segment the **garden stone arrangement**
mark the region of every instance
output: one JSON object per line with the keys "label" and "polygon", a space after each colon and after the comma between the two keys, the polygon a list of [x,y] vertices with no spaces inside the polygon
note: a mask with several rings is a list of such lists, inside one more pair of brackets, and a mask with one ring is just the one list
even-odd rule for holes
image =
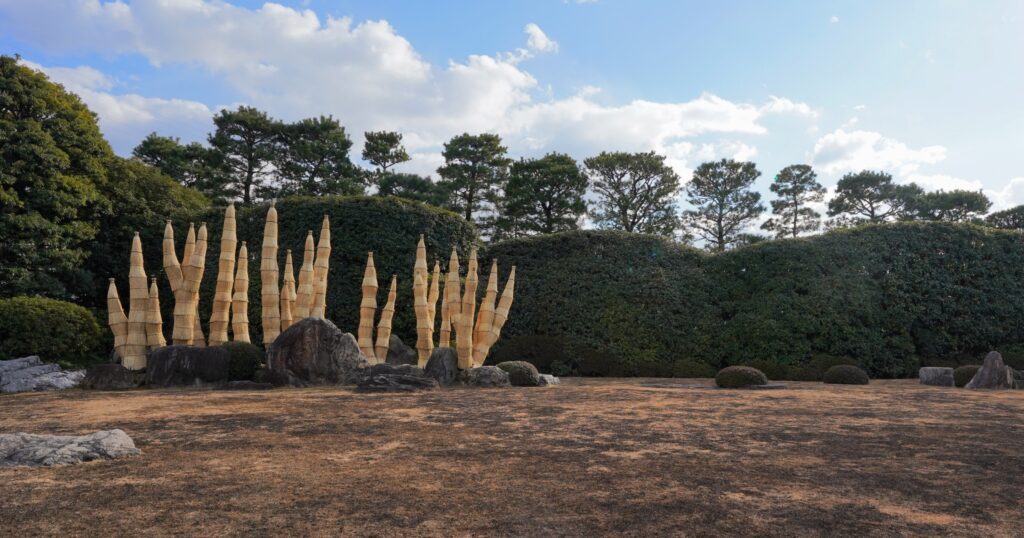
{"label": "garden stone arrangement", "polygon": [[1002,355],[996,351],[987,353],[982,365],[967,365],[956,368],[924,367],[919,370],[919,383],[925,385],[948,387],[961,387],[969,389],[989,389],[993,390],[1024,389],[1024,382],[1022,374],[1004,363]]}
{"label": "garden stone arrangement", "polygon": [[0,466],[43,466],[75,464],[88,461],[126,457],[140,454],[131,438],[123,431],[119,429],[97,431],[89,435],[75,436],[37,435],[24,433],[0,434]]}
{"label": "garden stone arrangement", "polygon": [[39,356],[29,356],[0,362],[0,393],[11,393],[31,391],[56,390],[72,388],[78,386],[85,376],[85,372],[80,370],[64,371],[59,365],[50,363],[43,363]]}

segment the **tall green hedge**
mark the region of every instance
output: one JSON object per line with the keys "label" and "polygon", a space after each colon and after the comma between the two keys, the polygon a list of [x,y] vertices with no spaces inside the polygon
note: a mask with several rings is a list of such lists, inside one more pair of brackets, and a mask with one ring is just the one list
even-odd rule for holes
{"label": "tall green hedge", "polygon": [[519,266],[515,305],[495,354],[506,360],[514,359],[508,351],[529,349],[558,361],[575,361],[578,372],[609,375],[656,375],[700,365],[753,364],[785,371],[804,371],[822,355],[850,358],[874,376],[912,375],[923,364],[959,362],[991,349],[1015,349],[1024,338],[1024,247],[1023,234],[968,225],[933,223],[903,223],[860,227],[806,238],[767,242],[710,256],[652,237],[611,232],[585,231],[509,241],[490,246],[485,256],[500,258],[503,269],[514,262]]}
{"label": "tall green hedge", "polygon": [[[330,216],[332,241],[326,315],[343,330],[354,333],[358,324],[361,284],[367,252],[373,251],[380,289],[378,296],[379,306],[383,306],[392,273],[398,275],[398,294],[394,323],[395,333],[407,341],[415,339],[415,322],[412,304],[411,277],[418,237],[424,234],[431,265],[435,256],[444,263],[454,244],[464,254],[477,237],[474,227],[456,214],[420,203],[397,198],[352,196],[348,197],[295,197],[277,201],[279,228],[279,264],[283,271],[286,248],[292,248],[296,277],[302,262],[303,248],[307,230],[313,230],[315,239],[319,237],[322,219],[325,214]],[[249,207],[236,206],[238,242],[246,241],[249,255],[249,307],[250,333],[254,343],[261,343],[260,261],[263,230],[268,203]],[[189,220],[207,223],[209,242],[205,271],[201,286],[200,312],[205,334],[209,334],[208,324],[215,287],[224,207],[218,207],[197,212],[189,217],[174,221],[177,254],[181,256]],[[161,245],[164,223],[158,222],[142,233],[147,275],[158,275],[166,334],[170,340],[173,303],[173,297],[162,268]],[[122,301],[127,309],[127,280],[129,244],[125,244],[121,262],[123,272],[117,275]]]}
{"label": "tall green hedge", "polygon": [[102,360],[109,351],[110,347],[103,344],[103,334],[96,319],[90,311],[76,304],[48,298],[19,296],[0,300],[0,361],[37,354],[43,361],[59,363],[66,367],[83,367]]}

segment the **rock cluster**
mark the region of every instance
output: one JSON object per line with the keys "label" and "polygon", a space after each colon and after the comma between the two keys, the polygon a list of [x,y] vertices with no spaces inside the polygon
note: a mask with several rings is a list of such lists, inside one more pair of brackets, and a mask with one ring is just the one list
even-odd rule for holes
{"label": "rock cluster", "polygon": [[358,346],[355,338],[350,333],[344,333],[329,320],[316,318],[306,318],[290,326],[276,338],[267,351],[267,367],[276,374],[277,384],[287,381],[290,386],[353,384],[360,380],[368,363]]}
{"label": "rock cluster", "polygon": [[1011,389],[1015,387],[1015,382],[1012,369],[1006,366],[1000,353],[993,351],[986,355],[983,364],[965,388],[972,389]]}
{"label": "rock cluster", "polygon": [[30,391],[57,390],[75,387],[81,382],[85,375],[84,371],[66,371],[61,369],[59,365],[50,363],[45,363],[37,356],[31,356],[10,360],[0,361],[0,392],[7,393]]}
{"label": "rock cluster", "polygon": [[73,464],[88,461],[138,455],[140,451],[136,448],[131,438],[121,429],[101,431],[82,436],[63,436],[41,435],[22,433],[0,434],[0,466],[41,466]]}

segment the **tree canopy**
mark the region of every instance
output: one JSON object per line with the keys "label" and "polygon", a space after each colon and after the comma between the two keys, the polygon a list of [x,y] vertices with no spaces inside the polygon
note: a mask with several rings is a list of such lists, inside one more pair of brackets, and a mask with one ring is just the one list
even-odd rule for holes
{"label": "tree canopy", "polygon": [[479,222],[482,212],[492,209],[506,182],[510,160],[506,156],[507,148],[501,145],[501,138],[495,134],[472,135],[466,133],[454,137],[444,145],[443,156],[446,163],[437,170],[442,179],[441,183],[450,194],[448,205],[450,209],[462,214],[465,219],[471,222]]}
{"label": "tree canopy", "polygon": [[345,195],[360,194],[364,191],[358,170],[348,157],[352,143],[341,124],[331,116],[314,118],[306,118],[293,123],[279,125],[279,142],[274,160],[278,180],[277,197],[288,195]]}
{"label": "tree canopy", "polygon": [[822,202],[826,190],[817,180],[817,175],[809,165],[789,165],[776,176],[770,188],[779,198],[770,202],[774,218],[769,219],[762,225],[762,229],[775,232],[776,237],[796,237],[801,233],[815,231],[820,227],[820,213],[809,207],[809,203]]}
{"label": "tree canopy", "polygon": [[633,232],[672,236],[679,225],[675,199],[679,189],[679,176],[664,162],[666,157],[652,153],[603,152],[584,161],[586,172],[597,197],[593,207],[593,218],[599,227]]}
{"label": "tree canopy", "polygon": [[522,235],[554,233],[579,228],[578,222],[586,210],[584,198],[589,182],[575,160],[566,154],[550,153],[539,159],[520,159],[512,164],[504,196],[498,229],[508,228],[506,236],[511,237]]}
{"label": "tree canopy", "polygon": [[753,163],[723,159],[719,161],[704,163],[697,167],[686,189],[687,200],[695,208],[685,212],[685,221],[688,227],[713,250],[722,251],[736,242],[747,225],[759,217],[766,210],[760,202],[760,194],[751,190],[753,183],[761,174]]}
{"label": "tree canopy", "polygon": [[388,173],[390,167],[411,160],[402,143],[403,134],[391,131],[370,131],[364,133],[365,140],[362,154],[362,158],[376,167],[375,174],[378,178]]}
{"label": "tree canopy", "polygon": [[840,223],[877,222],[904,219],[910,215],[914,201],[924,190],[914,184],[898,185],[894,183],[890,174],[883,172],[865,170],[860,172],[846,174],[837,183],[835,196],[829,202],[828,214],[832,217],[839,217]]}
{"label": "tree canopy", "polygon": [[941,190],[932,192],[922,193],[917,196],[912,205],[915,217],[919,220],[929,220],[951,222],[967,222],[980,219],[992,205],[990,200],[982,193],[977,191],[957,190],[946,191]]}

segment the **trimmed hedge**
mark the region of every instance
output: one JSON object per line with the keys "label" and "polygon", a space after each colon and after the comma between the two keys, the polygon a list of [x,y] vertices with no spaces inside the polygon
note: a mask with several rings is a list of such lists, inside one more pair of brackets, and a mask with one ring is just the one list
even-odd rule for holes
{"label": "trimmed hedge", "polygon": [[[470,246],[476,239],[475,227],[454,213],[421,203],[393,197],[342,196],[294,197],[277,201],[279,228],[279,266],[283,272],[286,250],[291,248],[297,281],[307,230],[313,230],[315,240],[319,238],[322,220],[325,214],[330,217],[332,243],[326,316],[344,331],[355,333],[358,323],[362,277],[368,252],[373,251],[379,286],[378,303],[383,307],[392,273],[398,275],[398,284],[394,332],[406,341],[415,340],[415,315],[413,310],[411,277],[419,235],[424,234],[431,267],[435,258],[445,264],[452,247],[457,246],[464,265]],[[263,230],[268,204],[258,204],[250,207],[236,206],[237,242],[247,241],[249,257],[249,304],[250,336],[254,344],[262,345],[260,260]],[[200,314],[205,335],[209,335],[208,323],[215,289],[224,206],[201,211],[174,223],[177,252],[181,257],[189,221],[207,223],[209,243],[205,271],[201,285]],[[143,243],[147,275],[158,275],[165,332],[169,340],[173,319],[173,296],[162,268],[161,241],[164,223],[154,223]],[[123,250],[123,273],[117,275],[123,299],[126,303],[129,242]]]}
{"label": "trimmed hedge", "polygon": [[849,365],[837,365],[826,371],[823,376],[823,382],[827,384],[867,385],[870,381],[867,373],[855,366]]}
{"label": "trimmed hedge", "polygon": [[716,368],[736,364],[751,364],[772,372],[773,378],[817,379],[831,364],[822,363],[824,356],[856,364],[873,377],[915,376],[918,368],[998,349],[1024,350],[1024,299],[1024,244],[1021,233],[971,225],[929,222],[870,225],[803,238],[769,241],[712,256],[656,237],[609,231],[579,231],[506,241],[487,247],[481,266],[498,257],[504,278],[510,265],[518,264],[516,299],[495,353],[504,357],[530,359],[528,353],[505,354],[504,346],[524,347],[529,338],[544,337],[544,362],[568,366],[582,375],[671,375],[677,361]]}
{"label": "trimmed hedge", "polygon": [[103,333],[94,315],[83,307],[64,301],[34,297],[16,297],[0,300],[0,360],[36,355],[46,362],[55,362],[68,367],[84,367],[102,360],[105,354]]}
{"label": "trimmed hedge", "polygon": [[954,371],[954,382],[956,387],[963,387],[971,381],[981,367],[981,365],[966,365],[958,367]]}
{"label": "trimmed hedge", "polygon": [[230,355],[230,359],[229,380],[252,380],[264,361],[266,355],[262,347],[244,342],[227,342],[221,346],[227,350]]}
{"label": "trimmed hedge", "polygon": [[768,382],[768,377],[758,369],[746,366],[730,366],[719,371],[715,377],[716,385],[722,388],[741,388],[751,386],[766,385]]}

